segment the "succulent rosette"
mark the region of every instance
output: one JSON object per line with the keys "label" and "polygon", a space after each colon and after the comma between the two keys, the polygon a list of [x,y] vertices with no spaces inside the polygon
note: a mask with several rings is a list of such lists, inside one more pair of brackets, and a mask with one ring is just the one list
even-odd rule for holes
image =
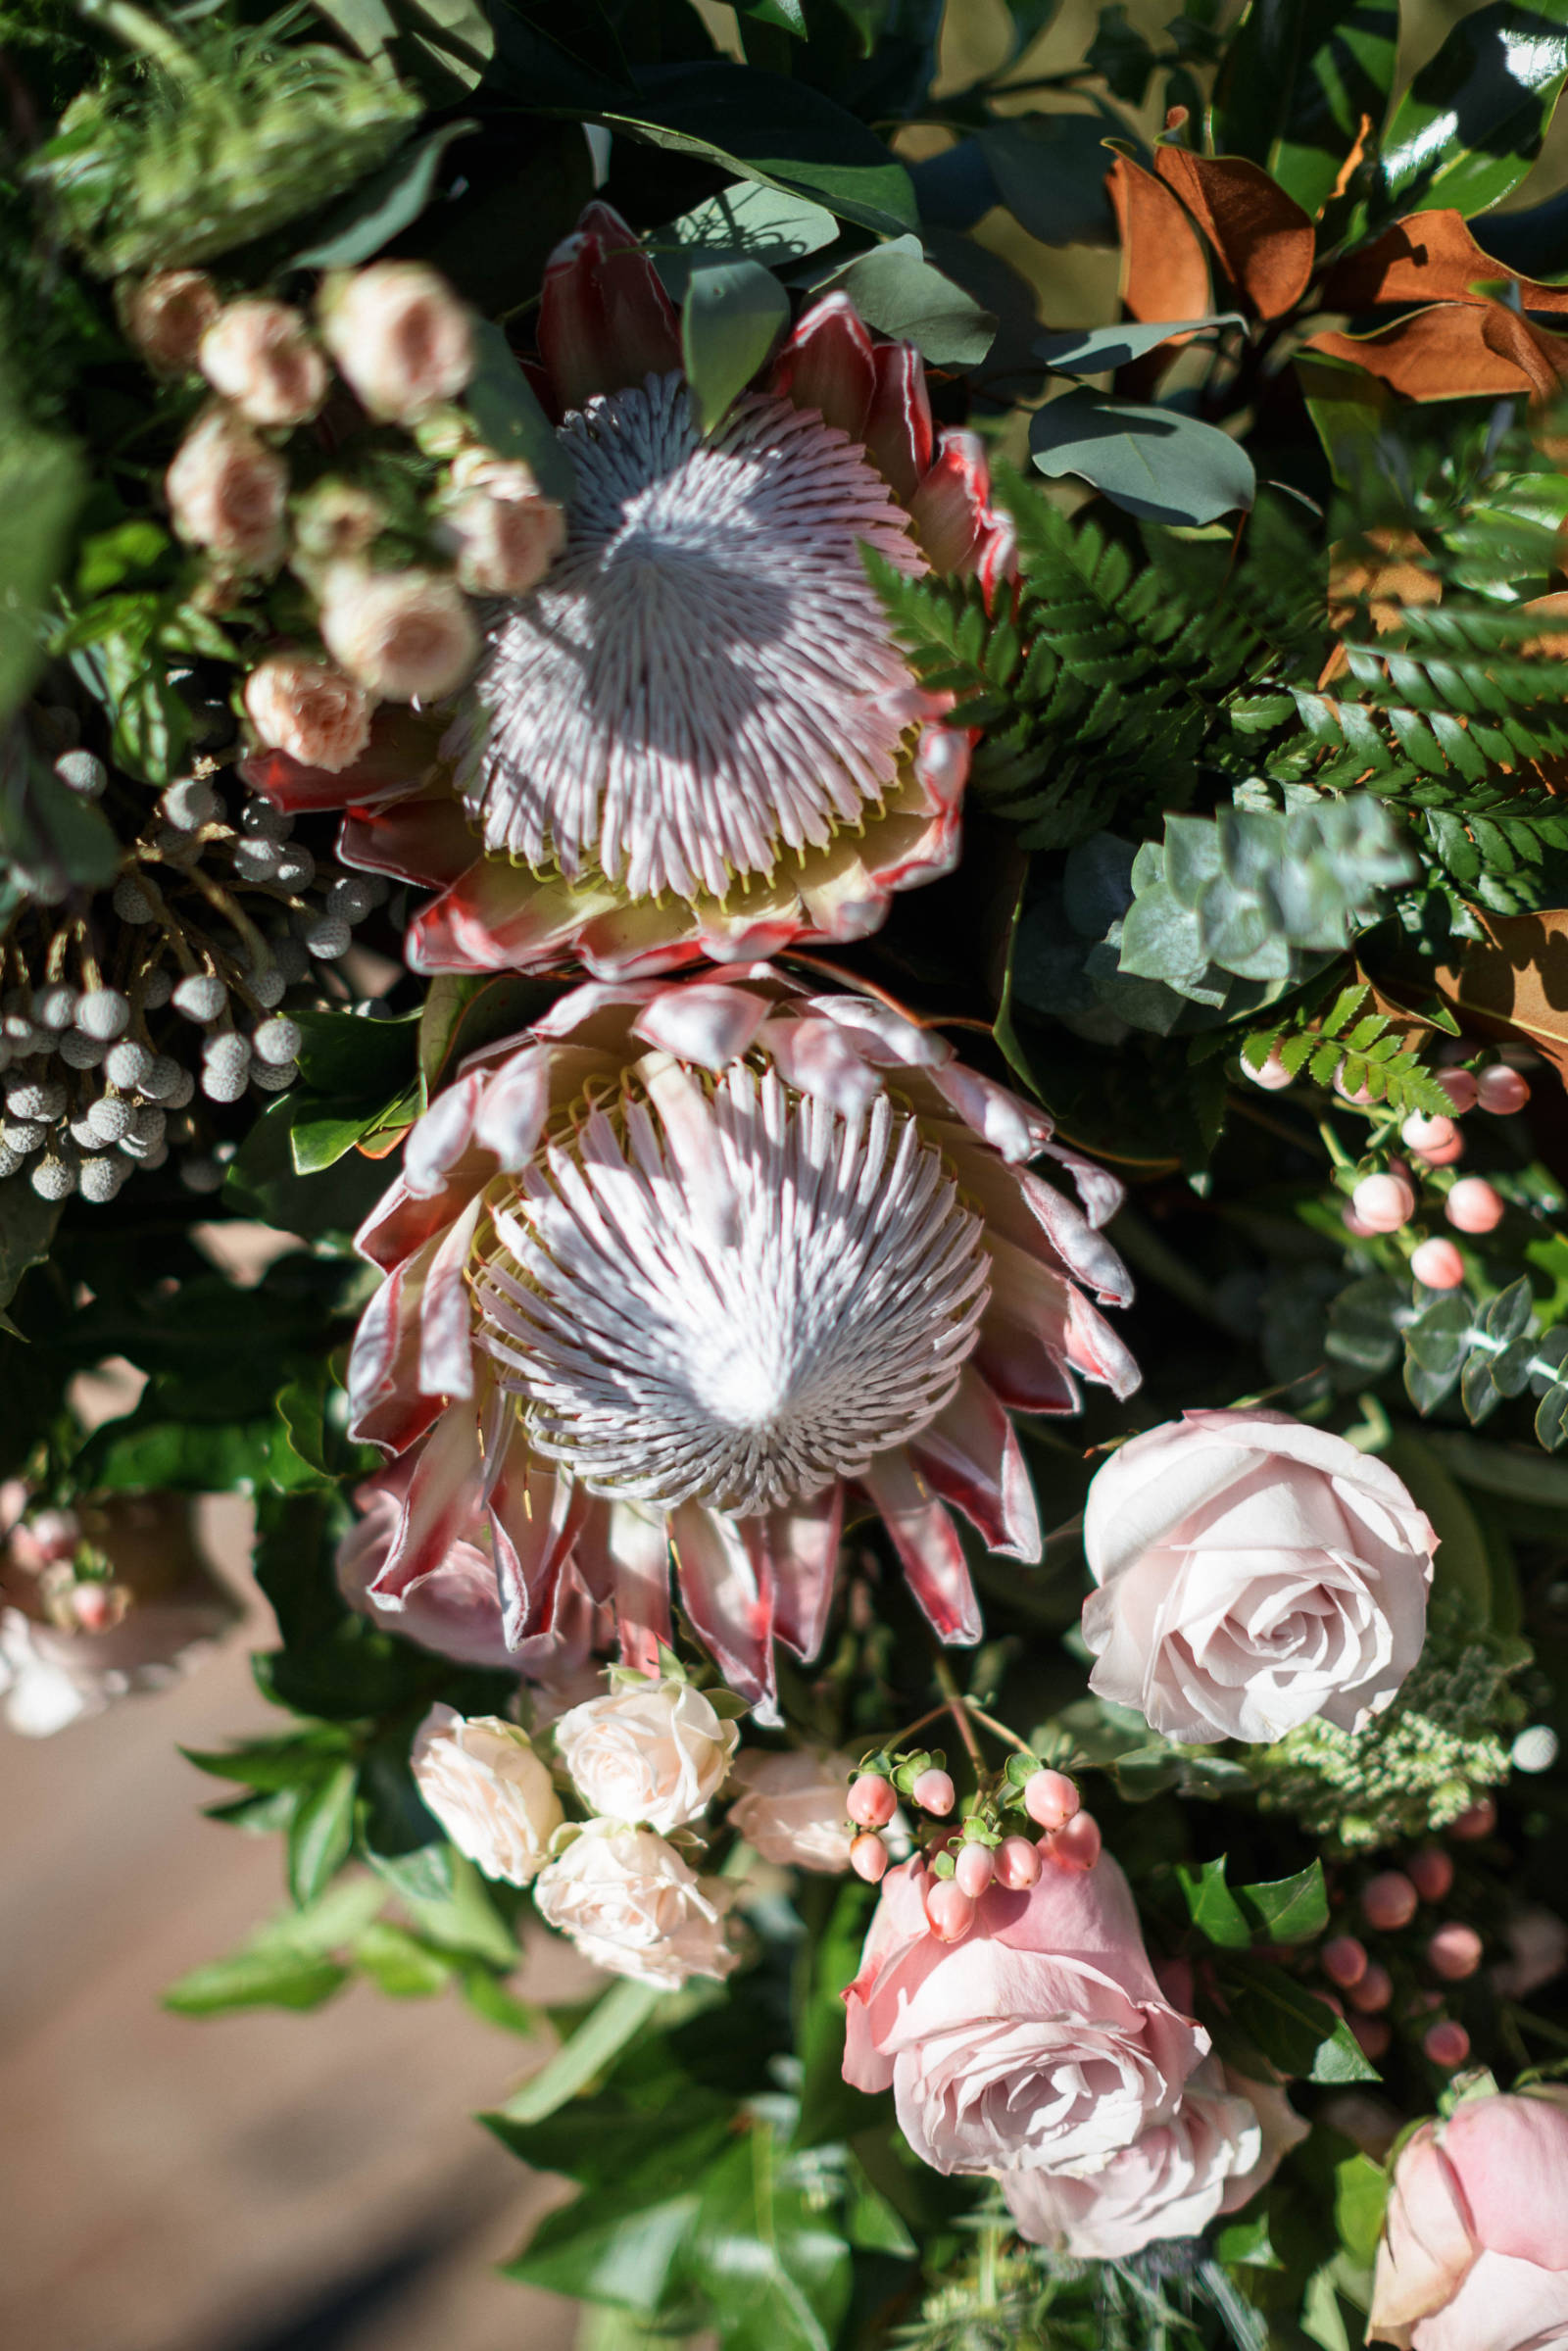
{"label": "succulent rosette", "polygon": [[348,806],[342,854],[355,863],[441,891],[411,925],[408,957],[422,972],[525,969],[574,959],[606,978],[771,955],[798,940],[849,942],[878,928],[894,893],[939,877],[956,863],[969,737],[944,723],[954,699],[918,684],[861,563],[865,546],[906,572],[977,573],[989,593],[1012,565],[1012,524],[991,510],[984,450],[972,433],[934,430],[921,358],[908,344],[874,338],[843,293],[809,306],[760,380],[705,435],[682,371],[680,322],[650,260],[614,211],[595,202],[548,265],[539,315],[540,383],[576,479],[565,548],[531,593],[492,606],[480,672],[450,722],[383,721],[367,758],[334,776],[270,751],[250,761],[251,780],[283,808]]}
{"label": "succulent rosette", "polygon": [[[614,1606],[627,1658],[649,1666],[670,1633],[669,1557],[685,1613],[736,1690],[770,1708],[773,1640],[808,1659],[822,1642],[846,1507],[880,1512],[915,1595],[943,1640],[973,1642],[982,1628],[952,1504],[1006,1556],[1038,1558],[1041,1531],[1011,1414],[1075,1410],[1080,1375],[1127,1396],[1140,1377],[1130,1353],[1091,1301],[1125,1303],[1129,1279],[1100,1229],[1121,1199],[1116,1180],[1054,1141],[1049,1117],[958,1060],[948,1042],[879,999],[808,989],[764,964],[715,979],[585,984],[520,1036],[475,1055],[411,1132],[402,1174],[357,1237],[388,1277],[362,1318],[348,1372],[355,1435],[399,1454],[420,1447],[370,1592],[381,1606],[407,1604],[481,1508],[487,1512],[507,1641],[515,1646],[553,1629],[567,1576]],[[1030,1170],[1041,1152],[1068,1168],[1078,1201]]]}

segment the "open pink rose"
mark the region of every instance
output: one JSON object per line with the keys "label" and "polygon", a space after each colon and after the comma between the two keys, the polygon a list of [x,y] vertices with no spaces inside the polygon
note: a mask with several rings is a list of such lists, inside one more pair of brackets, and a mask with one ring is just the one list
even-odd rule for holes
{"label": "open pink rose", "polygon": [[858,1978],[849,1988],[845,2080],[869,2092],[893,2087],[900,2128],[921,2158],[943,2174],[1043,2170],[1088,2177],[1178,2110],[1184,2084],[1209,2047],[1208,2033],[1166,2001],[1150,1966],[1128,1884],[1116,1861],[1104,1853],[1087,1873],[1048,1864],[1035,1887],[1013,1893],[994,1884],[979,1900],[974,1926],[962,1941],[946,1945],[929,1934],[923,1904],[924,1870],[917,1857],[886,1877]]}
{"label": "open pink rose", "polygon": [[1376,2271],[1368,2338],[1415,2351],[1557,2351],[1568,2342],[1568,2091],[1558,2087],[1525,2095],[1502,2094],[1466,2100],[1444,2122],[1422,2124],[1398,2155]]}
{"label": "open pink rose", "polygon": [[1085,1603],[1082,1630],[1097,1658],[1090,1686],[1100,1695],[1142,1712],[1152,1727],[1174,1740],[1274,1740],[1315,1715],[1351,1732],[1387,1706],[1421,1654],[1436,1533],[1395,1472],[1337,1436],[1270,1410],[1199,1410],[1133,1439],[1110,1457],[1091,1485],[1084,1524],[1085,1556],[1099,1589]]}

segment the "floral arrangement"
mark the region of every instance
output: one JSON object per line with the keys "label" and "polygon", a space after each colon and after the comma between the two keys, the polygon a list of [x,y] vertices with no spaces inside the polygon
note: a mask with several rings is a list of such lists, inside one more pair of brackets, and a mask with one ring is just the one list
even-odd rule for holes
{"label": "floral arrangement", "polygon": [[[277,1643],[254,1662],[276,1735],[191,1756],[236,1829],[280,1838],[286,1903],[231,1955],[191,1955],[173,2009],[325,2008],[348,1982],[466,2002],[495,2046],[495,2136],[580,2191],[537,2227],[514,2274],[602,2308],[605,2344],[698,2336],[733,2351],[1540,2351],[1568,2342],[1568,1461],[1565,207],[1528,184],[1568,73],[1562,10],[1488,0],[1439,30],[1387,7],[1102,8],[1090,43],[1036,0],[312,1],[270,17],[247,0],[6,0],[0,188],[0,1685],[11,1730],[45,1735],[192,1667],[238,1614],[195,1535],[197,1496],[245,1494]],[[576,1946],[584,1998],[545,2014],[517,1981],[546,1935]],[[129,1408],[96,1419],[80,1380],[113,1358],[138,1375]]]}

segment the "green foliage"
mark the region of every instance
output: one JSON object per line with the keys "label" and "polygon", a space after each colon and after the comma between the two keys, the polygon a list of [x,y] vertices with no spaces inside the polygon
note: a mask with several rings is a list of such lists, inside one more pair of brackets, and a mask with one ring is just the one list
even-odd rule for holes
{"label": "green foliage", "polygon": [[1534,1425],[1539,1443],[1553,1452],[1568,1442],[1568,1326],[1552,1321],[1544,1329],[1533,1306],[1531,1281],[1523,1275],[1482,1304],[1463,1290],[1412,1295],[1411,1284],[1376,1274],[1350,1284],[1335,1302],[1328,1341],[1329,1353],[1341,1362],[1375,1375],[1392,1368],[1402,1352],[1404,1385],[1412,1402],[1423,1414],[1435,1411],[1457,1390],[1467,1419],[1478,1425],[1503,1400],[1529,1393],[1539,1399]]}
{"label": "green foliage", "polygon": [[1227,1884],[1227,1860],[1223,1857],[1197,1867],[1178,1866],[1177,1875],[1194,1926],[1211,1942],[1225,1948],[1248,1949],[1260,1938],[1278,1945],[1308,1941],[1328,1929],[1330,1913],[1321,1864],[1315,1860],[1302,1871],[1282,1880],[1233,1887]]}
{"label": "green foliage", "polygon": [[1250,1028],[1241,1045],[1242,1057],[1252,1069],[1260,1069],[1274,1053],[1294,1079],[1305,1077],[1320,1087],[1340,1086],[1348,1096],[1362,1096],[1398,1111],[1445,1115],[1452,1106],[1433,1072],[1420,1060],[1418,1048],[1376,1005],[1369,990],[1358,980],[1340,988],[1336,968],[1295,995],[1286,1016],[1274,1024]]}

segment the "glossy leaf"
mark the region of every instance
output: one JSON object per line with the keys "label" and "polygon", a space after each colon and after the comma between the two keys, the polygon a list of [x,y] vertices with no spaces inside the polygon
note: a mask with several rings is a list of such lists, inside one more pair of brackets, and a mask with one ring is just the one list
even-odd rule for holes
{"label": "glossy leaf", "polygon": [[1491,0],[1491,4],[1460,18],[1429,64],[1416,76],[1396,107],[1383,147],[1381,178],[1385,209],[1404,212],[1431,205],[1450,206],[1468,218],[1496,204],[1520,182],[1538,153],[1568,72],[1568,0],[1544,0],[1536,7],[1521,7],[1512,0]]}
{"label": "glossy leaf", "polygon": [[1306,1941],[1323,1933],[1329,1924],[1329,1907],[1321,1863],[1315,1860],[1298,1874],[1276,1881],[1254,1883],[1235,1889],[1235,1900],[1253,1931],[1275,1944],[1285,1945]]}
{"label": "glossy leaf", "polygon": [[1253,0],[1227,53],[1216,87],[1214,136],[1219,152],[1248,156],[1267,169],[1279,185],[1311,215],[1322,211],[1367,122],[1375,136],[1385,119],[1396,65],[1399,25],[1396,0]]}
{"label": "glossy leaf", "polygon": [[1236,1897],[1226,1883],[1227,1863],[1223,1856],[1196,1867],[1178,1865],[1176,1872],[1193,1924],[1210,1942],[1224,1947],[1244,1949],[1250,1947],[1253,1939],[1252,1930]]}
{"label": "glossy leaf", "polygon": [[681,316],[682,357],[699,428],[710,433],[722,421],[733,403],[769,357],[789,323],[789,299],[779,281],[758,262],[742,260],[728,263],[705,263],[692,269],[684,297]]}
{"label": "glossy leaf", "polygon": [[1030,421],[1030,448],[1035,466],[1055,479],[1069,473],[1086,480],[1130,514],[1167,524],[1199,525],[1251,505],[1257,488],[1251,461],[1243,447],[1220,430],[1171,410],[1137,405],[1079,389],[1046,405]]}
{"label": "glossy leaf", "polygon": [[554,429],[499,324],[481,319],[474,328],[479,358],[477,368],[464,395],[464,404],[487,446],[503,457],[527,463],[545,493],[567,504],[575,492],[575,476],[569,461],[562,451]]}
{"label": "glossy leaf", "polygon": [[448,123],[411,143],[378,172],[362,182],[330,216],[312,244],[290,258],[289,268],[356,268],[373,257],[419,217],[430,198],[444,154],[453,141],[478,130],[478,123],[462,121]]}

